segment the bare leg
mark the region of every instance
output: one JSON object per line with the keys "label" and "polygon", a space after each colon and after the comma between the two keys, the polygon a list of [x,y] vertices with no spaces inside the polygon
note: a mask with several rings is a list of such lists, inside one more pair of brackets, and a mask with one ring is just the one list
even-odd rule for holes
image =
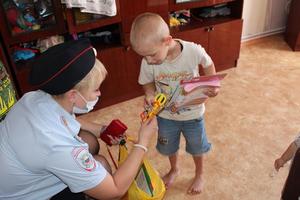
{"label": "bare leg", "polygon": [[192,195],[196,195],[201,193],[203,189],[204,184],[203,181],[203,157],[202,155],[200,156],[193,156],[194,161],[196,169],[195,174],[195,175],[194,179],[187,192],[188,194]]}
{"label": "bare leg", "polygon": [[169,155],[169,159],[171,167],[170,171],[162,178],[164,182],[167,189],[171,186],[175,179],[179,174],[178,161],[178,154],[176,153],[174,154],[170,156]]}

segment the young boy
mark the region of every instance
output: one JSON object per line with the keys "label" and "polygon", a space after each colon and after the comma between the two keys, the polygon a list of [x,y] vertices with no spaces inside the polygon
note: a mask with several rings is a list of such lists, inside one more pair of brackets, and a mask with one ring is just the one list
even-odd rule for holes
{"label": "young boy", "polygon": [[[168,26],[165,22],[159,15],[151,13],[145,13],[138,16],[133,22],[130,35],[130,39],[132,47],[139,55],[143,56],[139,78],[139,83],[143,86],[145,93],[145,101],[150,105],[153,101],[156,92],[162,92],[167,94],[171,98],[176,91],[180,81],[189,79],[199,76],[199,64],[203,67],[205,75],[212,75],[216,73],[214,65],[211,59],[200,45],[194,43],[172,38]],[[192,155],[195,163],[195,176],[193,181],[187,192],[192,195],[201,193],[203,188],[203,154],[210,150],[211,144],[207,141],[203,118],[204,110],[204,99],[197,99],[189,105],[183,108],[176,107],[176,103],[172,108],[166,108],[159,114],[158,121],[159,132],[157,144],[157,150],[162,154],[168,156],[171,167],[170,171],[163,177],[166,187],[171,186],[175,178],[179,174],[178,153],[181,131],[186,139],[186,151]],[[204,93],[210,97],[216,96],[219,89],[207,89]]]}
{"label": "young boy", "polygon": [[293,158],[297,150],[300,146],[300,134],[289,146],[279,158],[275,160],[274,165],[274,166],[277,171],[282,167],[284,166],[284,164]]}
{"label": "young boy", "polygon": [[[101,125],[79,121],[75,117],[74,113],[86,113],[92,110],[101,95],[99,88],[106,75],[106,70],[100,61],[96,58],[93,48],[88,40],[82,39],[77,41],[70,41],[50,48],[34,61],[30,75],[30,83],[39,90],[26,93],[11,109],[4,120],[0,124],[0,161],[1,165],[0,176],[0,199],[29,200],[34,199],[47,200],[68,187],[74,193],[82,192],[96,199],[109,199],[118,198],[125,194],[137,173],[150,140],[157,130],[156,119],[149,120],[141,125],[138,142],[134,147],[127,159],[114,174],[109,174],[102,164],[103,158],[98,155],[92,156],[88,149],[88,144],[78,136],[80,129],[88,130],[96,135],[100,133]],[[78,197],[62,198],[58,197],[54,199],[82,199],[82,194]]]}

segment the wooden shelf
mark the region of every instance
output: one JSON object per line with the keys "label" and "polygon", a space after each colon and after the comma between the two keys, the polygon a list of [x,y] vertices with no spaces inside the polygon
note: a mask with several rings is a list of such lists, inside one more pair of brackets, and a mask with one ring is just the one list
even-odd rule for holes
{"label": "wooden shelf", "polygon": [[208,6],[213,5],[214,1],[215,0],[197,0],[189,2],[177,3],[176,4],[176,0],[169,0],[169,11],[175,11],[194,8],[200,7],[204,7]]}
{"label": "wooden shelf", "polygon": [[208,6],[220,4],[232,2],[237,1],[235,0],[194,0],[190,2],[188,2],[176,3],[176,0],[169,0],[169,11],[174,11],[188,9],[203,7],[208,7]]}
{"label": "wooden shelf", "polygon": [[51,36],[61,34],[65,34],[66,32],[66,30],[60,31],[62,30],[56,29],[58,28],[54,26],[52,27],[47,28],[40,30],[32,31],[15,35],[7,40],[10,46],[15,45],[21,43],[29,42],[34,40],[41,39]]}
{"label": "wooden shelf", "polygon": [[10,26],[6,20],[6,13],[2,5],[0,7],[0,20],[1,26],[5,26],[2,30],[3,37],[5,40],[4,44],[8,45],[12,45],[24,42],[28,42],[34,40],[36,40],[40,38],[44,38],[49,36],[58,34],[62,34],[66,32],[65,23],[63,19],[63,14],[60,2],[55,0],[52,0],[53,16],[55,21],[47,27],[43,27],[43,28],[39,30],[25,31],[17,34],[13,34],[11,31],[11,27]]}
{"label": "wooden shelf", "polygon": [[228,22],[233,20],[237,20],[237,18],[229,17],[219,17],[204,19],[196,19],[192,17],[189,23],[187,24],[174,27],[172,27],[170,28],[171,34],[174,34],[178,32],[186,31],[198,28],[207,27],[219,24]]}
{"label": "wooden shelf", "polygon": [[66,8],[64,9],[66,16],[68,30],[70,34],[87,31],[97,28],[113,24],[121,23],[122,19],[121,18],[120,8],[120,4],[119,0],[116,0],[117,13],[116,16],[111,17],[107,17],[99,19],[94,19],[87,22],[78,22],[76,21],[75,10],[77,9],[70,9]]}

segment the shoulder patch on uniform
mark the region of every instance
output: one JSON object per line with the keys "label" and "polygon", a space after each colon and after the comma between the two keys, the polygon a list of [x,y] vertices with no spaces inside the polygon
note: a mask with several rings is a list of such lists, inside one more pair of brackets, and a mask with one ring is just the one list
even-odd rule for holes
{"label": "shoulder patch on uniform", "polygon": [[87,171],[93,171],[96,167],[96,162],[92,155],[89,153],[88,149],[87,149],[83,147],[77,147],[72,150],[72,156],[75,161],[79,166]]}

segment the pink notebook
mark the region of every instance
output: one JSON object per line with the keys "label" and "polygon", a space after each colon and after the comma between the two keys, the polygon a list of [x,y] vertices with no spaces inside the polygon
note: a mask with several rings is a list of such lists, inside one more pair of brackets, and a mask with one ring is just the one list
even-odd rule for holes
{"label": "pink notebook", "polygon": [[221,85],[221,80],[228,74],[217,74],[219,75],[203,76],[197,77],[190,80],[184,81],[184,80],[180,83],[183,87],[184,91],[188,93],[189,92],[190,92],[196,88],[200,87],[220,87]]}

